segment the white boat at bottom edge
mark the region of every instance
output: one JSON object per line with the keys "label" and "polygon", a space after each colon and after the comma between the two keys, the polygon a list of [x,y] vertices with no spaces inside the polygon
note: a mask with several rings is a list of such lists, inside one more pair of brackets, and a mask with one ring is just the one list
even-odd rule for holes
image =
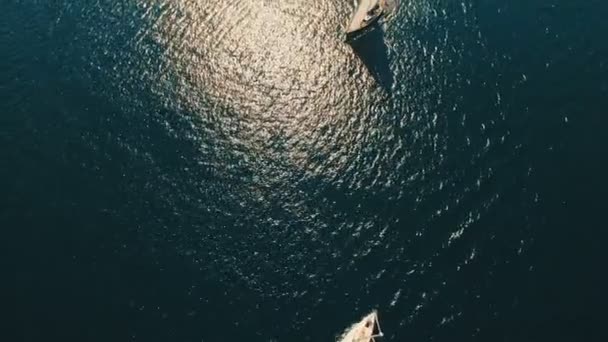
{"label": "white boat at bottom edge", "polygon": [[375,338],[384,336],[380,328],[377,312],[375,309],[371,313],[364,317],[358,322],[354,324],[344,333],[339,341],[342,342],[376,342]]}

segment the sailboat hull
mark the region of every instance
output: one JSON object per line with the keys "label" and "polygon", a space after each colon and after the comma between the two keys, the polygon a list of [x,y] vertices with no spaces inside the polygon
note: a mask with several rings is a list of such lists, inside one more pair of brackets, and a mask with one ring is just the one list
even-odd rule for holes
{"label": "sailboat hull", "polygon": [[346,36],[347,40],[356,38],[357,37],[373,28],[384,13],[384,0],[359,0],[359,4],[346,30]]}
{"label": "sailboat hull", "polygon": [[368,22],[368,24],[354,31],[347,31],[346,34],[346,40],[348,41],[352,41],[364,35],[368,32],[374,29],[378,26],[377,24],[381,16],[381,15],[374,17],[373,19]]}

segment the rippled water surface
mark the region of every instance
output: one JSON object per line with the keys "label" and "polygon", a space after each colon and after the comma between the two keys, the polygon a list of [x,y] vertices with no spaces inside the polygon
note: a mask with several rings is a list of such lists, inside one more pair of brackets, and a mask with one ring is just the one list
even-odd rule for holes
{"label": "rippled water surface", "polygon": [[571,336],[594,336],[595,295],[606,277],[590,271],[599,250],[598,235],[576,230],[603,225],[593,217],[601,212],[602,175],[607,163],[599,129],[605,122],[607,83],[605,2],[595,1],[474,1],[404,0],[383,26],[349,46],[342,33],[356,5],[346,0],[246,0],[240,1],[152,0],[30,1],[8,0],[0,4],[0,110],[0,155],[4,161],[0,174],[6,196],[0,200],[0,217],[8,224],[6,246],[16,340],[161,341],[333,341],[345,327],[376,307],[389,341],[534,341]]}

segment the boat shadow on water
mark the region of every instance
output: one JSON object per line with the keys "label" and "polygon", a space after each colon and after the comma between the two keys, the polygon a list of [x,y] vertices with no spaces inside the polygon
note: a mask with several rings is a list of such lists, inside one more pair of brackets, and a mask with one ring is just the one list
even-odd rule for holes
{"label": "boat shadow on water", "polygon": [[393,74],[389,66],[388,48],[384,40],[384,31],[376,24],[369,31],[357,38],[353,39],[348,42],[352,49],[362,62],[379,86],[389,93],[395,80]]}

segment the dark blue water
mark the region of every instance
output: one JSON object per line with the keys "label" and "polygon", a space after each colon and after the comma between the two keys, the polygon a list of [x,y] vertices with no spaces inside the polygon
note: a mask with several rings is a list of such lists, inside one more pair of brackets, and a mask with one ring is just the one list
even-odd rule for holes
{"label": "dark blue water", "polygon": [[0,189],[1,341],[332,341],[361,316],[378,308],[387,341],[605,341],[606,231],[608,88],[608,2],[596,0],[480,1],[402,0],[400,8],[382,27],[350,46],[343,42],[342,31],[354,7],[351,1],[323,0],[306,1],[110,0],[71,1],[3,0],[0,4]]}

